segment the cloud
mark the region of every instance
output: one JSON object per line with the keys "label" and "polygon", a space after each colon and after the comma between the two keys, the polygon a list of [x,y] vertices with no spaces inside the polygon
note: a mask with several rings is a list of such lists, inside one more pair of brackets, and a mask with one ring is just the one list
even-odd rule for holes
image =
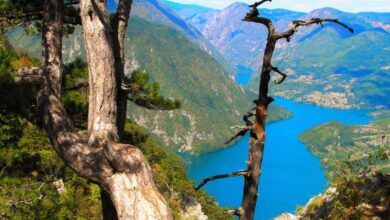
{"label": "cloud", "polygon": [[[273,0],[272,2],[268,2],[264,4],[264,8],[282,8],[297,11],[303,11],[307,12],[316,9],[326,7],[332,7],[343,11],[352,12],[390,12],[390,1],[388,0],[328,0]],[[196,4],[221,9],[226,7],[235,2],[241,0],[212,0],[214,1],[206,0],[169,0],[176,2],[190,4]],[[255,2],[255,0],[242,0],[240,2],[251,3]]]}

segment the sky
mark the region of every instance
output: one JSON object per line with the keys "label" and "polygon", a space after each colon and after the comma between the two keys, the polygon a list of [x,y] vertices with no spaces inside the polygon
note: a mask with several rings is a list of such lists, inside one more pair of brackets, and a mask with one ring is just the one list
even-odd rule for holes
{"label": "sky", "polygon": [[[332,7],[343,11],[350,12],[390,12],[390,0],[273,0],[272,2],[268,2],[264,3],[262,7],[267,8],[280,8],[298,11],[308,12],[315,9],[326,7]],[[226,7],[235,2],[239,2],[252,3],[257,0],[168,0],[170,1],[188,4],[196,4],[213,8],[222,9]]]}

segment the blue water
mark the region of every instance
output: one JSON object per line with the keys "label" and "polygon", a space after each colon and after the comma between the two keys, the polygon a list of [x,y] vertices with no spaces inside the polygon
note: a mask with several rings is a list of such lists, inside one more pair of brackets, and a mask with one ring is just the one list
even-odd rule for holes
{"label": "blue water", "polygon": [[[311,154],[299,140],[299,135],[303,132],[315,126],[330,120],[336,120],[348,124],[367,124],[372,119],[367,116],[368,112],[363,110],[339,110],[298,103],[288,100],[278,98],[275,103],[286,108],[294,113],[294,117],[290,119],[277,122],[267,125],[267,138],[263,163],[262,174],[259,189],[260,195],[256,210],[256,220],[271,219],[279,214],[283,212],[295,212],[298,205],[304,205],[312,197],[324,191],[327,186],[327,181],[325,177],[324,172],[320,165],[320,160]],[[219,151],[202,155],[198,157],[188,157],[189,164],[188,167],[189,176],[198,183],[204,178],[218,174],[223,174],[247,168],[245,162],[247,159],[249,137],[245,137],[232,147]],[[242,197],[243,177],[236,177],[209,182],[204,188],[209,192],[209,194],[214,196],[221,206],[227,206],[236,208],[240,206]]]}
{"label": "blue water", "polygon": [[243,85],[247,85],[251,79],[253,75],[254,71],[250,69],[240,65],[238,65],[236,66],[238,71],[236,75],[235,76],[235,80],[238,84]]}

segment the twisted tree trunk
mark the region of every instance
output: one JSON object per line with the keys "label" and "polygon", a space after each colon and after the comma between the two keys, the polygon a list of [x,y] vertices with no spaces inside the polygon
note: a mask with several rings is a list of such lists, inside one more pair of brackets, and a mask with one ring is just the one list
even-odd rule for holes
{"label": "twisted tree trunk", "polygon": [[88,134],[77,133],[60,100],[62,71],[62,54],[63,4],[62,0],[45,0],[42,41],[42,56],[43,88],[40,92],[38,99],[42,124],[48,135],[56,151],[68,166],[80,175],[98,184],[102,189],[103,206],[106,219],[154,219],[158,220],[173,219],[170,211],[164,199],[155,187],[150,168],[141,151],[134,146],[118,143],[117,114],[117,84],[115,68],[115,60],[110,26],[104,1],[86,0],[80,1],[81,16],[83,27],[84,40],[86,47],[89,72],[89,84],[90,88],[89,101]]}

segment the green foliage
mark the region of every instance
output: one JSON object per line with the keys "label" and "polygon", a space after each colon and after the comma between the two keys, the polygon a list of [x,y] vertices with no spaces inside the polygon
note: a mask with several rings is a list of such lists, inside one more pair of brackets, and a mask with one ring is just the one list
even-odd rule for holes
{"label": "green foliage", "polygon": [[[390,155],[390,147],[388,137],[388,129],[390,125],[388,118],[383,118],[378,116],[386,116],[386,113],[374,113],[380,118],[366,126],[352,125],[345,125],[334,121],[323,124],[308,131],[301,135],[300,139],[307,144],[312,152],[316,155],[320,157],[332,186],[337,188],[337,195],[333,195],[332,203],[326,204],[329,216],[328,219],[362,219],[363,213],[358,207],[364,204],[375,204],[379,205],[380,201],[390,200],[388,192],[388,187],[383,187],[371,182],[373,178],[367,178],[366,175],[372,175],[372,171],[383,173],[389,173]],[[323,204],[319,205],[312,203],[310,209],[307,214],[313,213]],[[374,189],[370,186],[374,184]]]}
{"label": "green foliage", "polygon": [[[87,118],[88,110],[88,89],[87,87],[81,88],[77,90],[67,91],[63,91],[62,97],[62,102],[64,105],[67,112],[72,118],[78,127],[86,127],[85,124]],[[64,75],[62,83],[64,88],[76,86],[79,83],[84,81],[88,79],[88,73],[87,64],[79,58],[76,58],[74,61],[66,65],[64,69]]]}
{"label": "green foliage", "polygon": [[9,51],[0,45],[0,104],[0,113],[6,112],[20,114],[29,119],[32,120],[35,110],[35,99],[38,89],[32,86],[27,84],[23,84],[17,85],[14,81],[14,76],[12,72],[13,64],[17,63],[23,67],[23,62],[19,62],[20,59],[25,60],[30,63],[34,62],[23,56],[19,56]]}
{"label": "green foliage", "polygon": [[[100,219],[101,212],[99,191],[98,187],[79,177],[66,167],[58,157],[52,147],[44,132],[29,122],[34,120],[36,114],[34,105],[37,88],[26,85],[14,84],[12,68],[21,67],[27,63],[33,64],[37,61],[31,60],[25,56],[20,56],[13,53],[0,46],[0,100],[0,155],[0,219]],[[59,194],[53,182],[59,179],[63,179],[66,189],[65,193]]]}
{"label": "green foliage", "polygon": [[[16,103],[24,103],[23,99],[36,94],[27,94],[28,90],[19,90],[18,96],[8,97],[4,96],[6,102],[1,102],[0,123],[0,219],[101,219],[101,213],[100,192],[99,187],[78,176],[68,168],[64,164],[57,156],[44,132],[27,120],[20,112],[26,113],[18,109]],[[195,201],[200,203],[204,211],[211,219],[222,220],[229,219],[218,206],[214,199],[208,197],[206,193],[195,191],[193,182],[189,180],[186,173],[184,160],[172,153],[168,152],[151,140],[145,130],[134,123],[127,121],[125,140],[130,143],[140,147],[151,166],[156,184],[168,202],[176,218],[178,218],[182,210]],[[70,112],[73,119],[85,124],[87,109],[87,92],[84,88],[80,90],[64,92],[62,96],[66,109]],[[4,89],[15,89],[19,88],[13,81],[11,70],[12,62],[21,58],[0,47],[0,78],[0,84],[7,87],[0,87],[2,94]],[[85,63],[79,58],[65,67],[64,87],[76,85],[78,81],[86,79],[88,75]],[[144,76],[136,78],[137,82],[148,88],[148,79]],[[62,179],[66,191],[61,193],[58,186],[53,183]],[[151,89],[153,94],[157,91],[156,86]],[[34,112],[29,112],[25,114],[33,116]]]}
{"label": "green foliage", "polygon": [[145,107],[149,109],[170,110],[177,109],[181,107],[181,103],[177,100],[167,99],[160,95],[160,88],[159,84],[155,82],[153,83],[150,82],[149,75],[145,72],[134,71],[130,78],[125,78],[125,84],[129,85],[130,89],[129,100],[140,106]]}
{"label": "green foliage", "polygon": [[[98,190],[96,190],[96,186],[89,183],[75,174],[63,164],[54,151],[44,132],[22,118],[14,115],[0,115],[1,126],[0,129],[1,134],[0,157],[0,214],[1,218],[10,219],[74,219],[78,218],[91,219],[99,219],[101,210]],[[61,194],[57,192],[57,188],[52,183],[60,178],[64,181],[66,192]],[[4,137],[7,133],[12,138]],[[7,118],[6,122],[1,119]]]}
{"label": "green foliage", "polygon": [[300,138],[309,148],[313,153],[322,159],[322,164],[327,170],[328,177],[332,180],[338,174],[344,175],[351,174],[355,175],[368,168],[376,171],[389,172],[390,168],[389,158],[385,157],[390,155],[390,148],[388,136],[388,130],[390,122],[387,117],[382,119],[377,119],[367,126],[351,125],[345,125],[334,121],[328,122],[303,133]]}
{"label": "green foliage", "polygon": [[27,35],[33,35],[40,34],[42,30],[42,23],[40,22],[33,22],[33,23],[27,26],[25,30],[24,30]]}

